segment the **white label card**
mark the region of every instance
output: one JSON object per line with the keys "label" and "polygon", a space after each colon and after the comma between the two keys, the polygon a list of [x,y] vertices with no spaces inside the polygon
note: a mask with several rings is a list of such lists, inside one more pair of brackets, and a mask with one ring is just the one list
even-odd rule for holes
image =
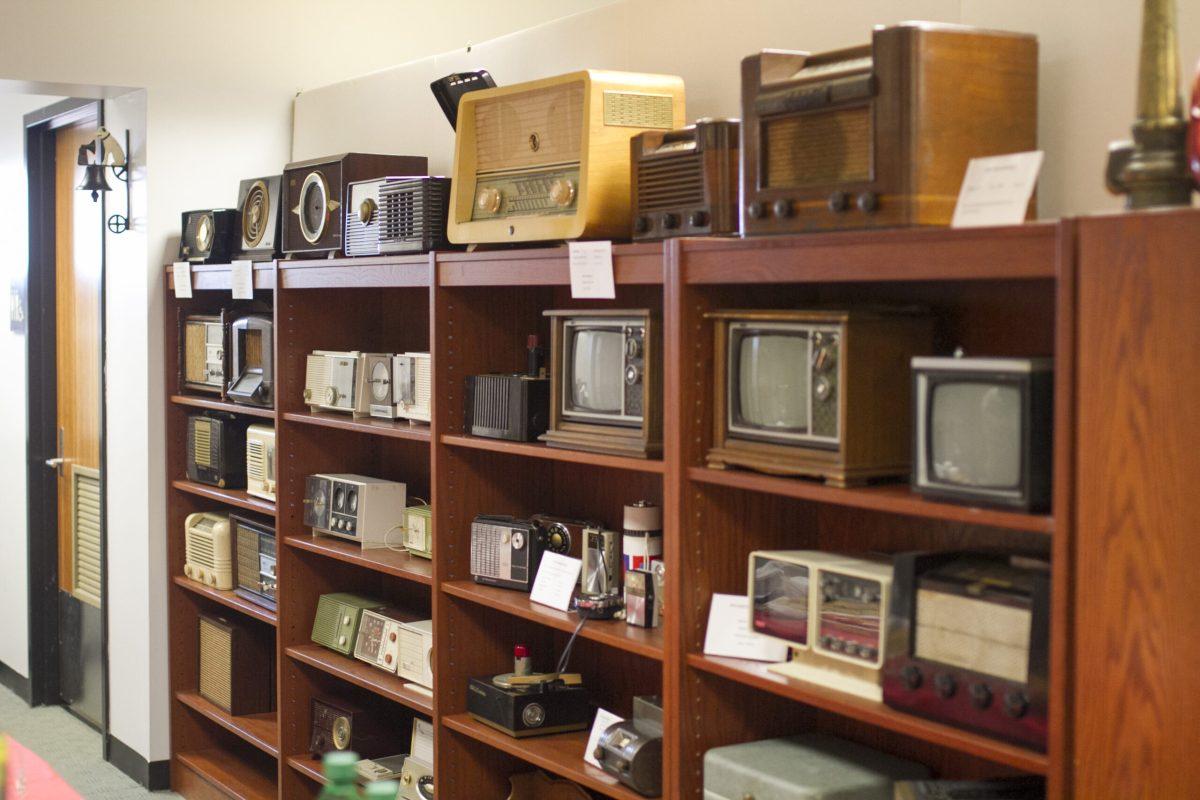
{"label": "white label card", "polygon": [[600,707],[597,711],[590,733],[584,755],[584,760],[589,764],[600,769],[600,762],[595,758],[594,753],[600,737],[605,730],[613,724],[624,721],[624,719]]}
{"label": "white label card", "polygon": [[569,611],[572,597],[578,583],[582,560],[547,551],[543,556],[537,572],[530,596],[531,601],[563,611]]}
{"label": "white label card", "polygon": [[434,761],[433,727],[432,723],[419,719],[413,719],[413,731],[410,745],[411,755],[415,758],[427,764],[432,765]]}
{"label": "white label card", "polygon": [[745,595],[714,594],[712,598],[704,648],[705,655],[731,657],[761,661],[778,662],[786,660],[788,653],[788,646],[756,633],[750,627],[750,611],[749,598]]}
{"label": "white label card", "polygon": [[1044,156],[1042,150],[1020,153],[971,159],[966,170],[951,225],[955,228],[978,227],[1021,224],[1025,221],[1027,208],[1036,184]]}
{"label": "white label card", "polygon": [[231,278],[232,298],[236,300],[241,299],[252,300],[254,295],[253,263],[249,260],[238,260],[231,262]]}
{"label": "white label card", "polygon": [[174,262],[173,267],[173,273],[174,293],[176,298],[183,299],[192,299],[191,265],[190,262]]}
{"label": "white label card", "polygon": [[569,262],[572,298],[615,299],[615,284],[612,259],[612,241],[569,242]]}

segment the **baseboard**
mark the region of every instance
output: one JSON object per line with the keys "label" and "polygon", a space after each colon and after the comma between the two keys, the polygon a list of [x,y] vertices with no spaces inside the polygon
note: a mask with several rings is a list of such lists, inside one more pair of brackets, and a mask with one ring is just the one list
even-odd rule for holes
{"label": "baseboard", "polygon": [[110,734],[108,738],[108,761],[149,791],[165,790],[170,788],[170,773],[168,760],[149,762],[133,749]]}
{"label": "baseboard", "polygon": [[21,675],[4,663],[0,661],[0,684],[11,690],[27,704],[31,704],[32,694],[32,687],[30,679]]}

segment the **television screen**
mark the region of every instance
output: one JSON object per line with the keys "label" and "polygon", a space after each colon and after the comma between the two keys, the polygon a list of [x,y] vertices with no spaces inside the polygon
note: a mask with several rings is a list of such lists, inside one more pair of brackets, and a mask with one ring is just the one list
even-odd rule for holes
{"label": "television screen", "polygon": [[807,431],[809,416],[809,378],[808,337],[804,334],[748,332],[737,342],[737,363],[731,373],[737,377],[733,395],[737,402],[734,424],[773,431],[803,433]]}
{"label": "television screen", "polygon": [[799,647],[806,646],[808,637],[809,567],[774,559],[756,557],[754,562],[753,605],[753,628],[756,632],[787,641]]}
{"label": "television screen", "polygon": [[959,486],[993,489],[1019,489],[1021,470],[1022,395],[1019,386],[989,382],[950,381],[934,386],[930,408],[929,466],[936,481]]}
{"label": "television screen", "polygon": [[620,328],[576,328],[573,335],[570,366],[571,383],[569,387],[570,407],[575,410],[601,414],[620,414],[622,410],[622,391],[624,376],[624,337]]}

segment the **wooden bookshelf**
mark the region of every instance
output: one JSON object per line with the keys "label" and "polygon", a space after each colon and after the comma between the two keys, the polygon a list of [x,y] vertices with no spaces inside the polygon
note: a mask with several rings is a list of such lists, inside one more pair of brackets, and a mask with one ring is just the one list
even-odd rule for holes
{"label": "wooden bookshelf", "polygon": [[[811,548],[855,552],[974,546],[1017,547],[1051,553],[1055,571],[1054,664],[1067,673],[1072,539],[1069,503],[1060,492],[1051,514],[1028,514],[937,502],[914,495],[902,481],[844,490],[808,480],[708,468],[704,457],[712,437],[712,329],[704,314],[713,309],[896,304],[925,306],[938,319],[938,352],[1060,356],[1057,386],[1069,398],[1069,347],[1074,323],[1072,226],[1065,222],[980,230],[899,230],[753,239],[688,240],[614,246],[615,301],[572,300],[565,246],[393,257],[278,262],[254,273],[261,293],[275,310],[276,410],[251,409],[179,392],[175,376],[176,309],[207,309],[228,301],[227,268],[196,270],[196,299],[178,302],[167,288],[166,339],[168,555],[173,576],[183,571],[183,517],[208,508],[242,509],[276,522],[280,605],[277,614],[176,576],[171,585],[172,652],[172,772],[177,790],[188,796],[315,798],[320,788],[319,762],[307,753],[313,697],[343,697],[389,720],[419,714],[435,722],[437,791],[441,797],[507,796],[509,775],[538,768],[576,782],[597,796],[632,800],[639,796],[583,762],[585,732],[516,740],[477,722],[466,713],[467,681],[510,669],[513,644],[529,645],[538,668],[550,668],[578,622],[576,616],[533,604],[525,594],[474,584],[470,572],[470,521],[479,513],[560,513],[597,519],[619,529],[623,504],[642,498],[663,504],[668,575],[665,624],[657,630],[635,629],[621,622],[591,621],[581,629],[572,661],[597,705],[628,716],[634,695],[662,694],[665,714],[664,797],[699,800],[704,752],[712,747],[804,731],[831,732],[929,765],[938,775],[967,778],[1018,772],[1048,776],[1053,800],[1070,797],[1063,778],[1070,756],[1070,736],[1056,734],[1044,754],[777,676],[758,664],[702,655],[711,594],[745,592],[746,553],[756,548]],[[549,343],[546,309],[651,308],[664,323],[664,439],[661,459],[629,458],[472,437],[462,427],[466,376],[523,368],[527,334]],[[429,426],[313,411],[302,402],[305,356],[314,349],[432,352],[434,409]],[[303,524],[304,478],[317,472],[353,472],[407,482],[409,496],[432,501],[435,537],[433,560],[313,535]],[[432,697],[405,687],[401,679],[309,641],[318,596],[331,591],[356,591],[434,619],[436,689]],[[195,695],[195,616],[209,607],[241,614],[276,637],[277,713],[251,722],[221,716]],[[182,449],[183,420],[197,409],[224,410],[276,423],[278,503],[186,481]],[[1060,673],[1051,686],[1052,731],[1065,731],[1073,680]],[[1063,433],[1056,443],[1057,482],[1070,481],[1072,438]],[[1063,402],[1055,417],[1058,431],[1072,431],[1072,404]]]}

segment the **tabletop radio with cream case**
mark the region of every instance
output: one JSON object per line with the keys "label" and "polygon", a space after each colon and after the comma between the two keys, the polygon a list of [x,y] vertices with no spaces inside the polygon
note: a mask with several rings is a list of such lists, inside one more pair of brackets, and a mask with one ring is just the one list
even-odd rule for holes
{"label": "tabletop radio with cream case", "polygon": [[354,657],[393,674],[397,672],[401,659],[401,625],[405,622],[416,620],[416,616],[393,608],[384,607],[362,610],[354,647]]}
{"label": "tabletop radio with cream case", "polygon": [[370,353],[363,356],[361,366],[369,416],[386,419],[396,419],[398,415],[395,399],[395,377],[393,355],[382,353]]}
{"label": "tabletop radio with cream case", "polygon": [[459,103],[448,234],[451,241],[458,244],[617,237],[628,236],[630,192],[629,138],[645,129],[672,130],[685,124],[683,80],[675,76],[584,70],[525,83],[470,92]]}
{"label": "tabletop radio with cream case", "polygon": [[890,633],[893,568],[889,563],[817,551],[753,551],[749,557],[748,592],[751,630],[788,645],[791,649],[791,661],[771,665],[769,669],[787,677],[809,682],[876,701],[882,701],[882,668],[895,641]]}
{"label": "tabletop radio with cream case", "polygon": [[231,546],[230,519],[224,515],[207,512],[189,514],[185,520],[185,554],[184,575],[191,579],[220,590],[229,590],[233,586]]}
{"label": "tabletop radio with cream case", "polygon": [[373,357],[373,363],[379,359],[389,357],[388,354],[366,354],[356,351],[329,351],[317,350],[307,356],[305,378],[304,401],[312,409],[345,412],[350,412],[356,417],[368,416],[371,403],[371,386],[365,365],[368,356]]}
{"label": "tabletop radio with cream case", "polygon": [[267,425],[254,424],[247,427],[246,440],[246,457],[247,493],[274,502],[276,499],[276,468],[275,429]]}
{"label": "tabletop radio with cream case", "polygon": [[435,800],[435,784],[432,764],[410,754],[405,759],[399,780],[401,787],[399,796],[400,800]]}
{"label": "tabletop radio with cream case", "polygon": [[182,212],[181,238],[178,255],[179,260],[194,263],[228,263],[236,247],[238,219],[239,215],[237,209],[208,209]]}
{"label": "tabletop radio with cream case", "polygon": [[181,315],[179,337],[180,388],[223,395],[227,383],[228,365],[226,358],[226,345],[227,325],[225,316],[223,312],[214,315]]}
{"label": "tabletop radio with cream case", "polygon": [[403,544],[410,554],[421,558],[432,559],[434,540],[432,507],[423,501],[419,504],[411,505],[404,509],[404,539]]}
{"label": "tabletop radio with cream case", "polygon": [[230,326],[231,359],[230,364],[231,379],[226,392],[227,398],[233,402],[270,408],[274,401],[273,389],[274,379],[273,360],[274,356],[273,339],[273,322],[270,316],[262,314],[249,314],[233,321]]}
{"label": "tabletop radio with cream case", "polygon": [[238,212],[240,220],[240,251],[242,256],[254,260],[270,260],[276,258],[280,251],[281,244],[282,178],[279,174],[266,177],[241,180],[239,187]]}
{"label": "tabletop radio with cream case", "polygon": [[711,468],[744,467],[768,473],[817,477],[834,486],[860,485],[874,478],[908,474],[911,458],[911,406],[909,361],[914,355],[930,352],[933,346],[933,318],[912,309],[841,310],[717,311],[705,315],[715,323],[713,445],[706,457]]}
{"label": "tabletop radio with cream case", "polygon": [[347,184],[348,201],[344,209],[344,226],[345,236],[344,249],[346,257],[380,255],[380,235],[381,227],[380,188],[389,178],[374,178]]}
{"label": "tabletop radio with cream case", "polygon": [[406,485],[403,483],[353,474],[321,474],[306,477],[304,524],[313,529],[314,534],[321,533],[359,542],[364,549],[388,547],[391,542],[400,543],[406,505]]}
{"label": "tabletop radio with cream case", "polygon": [[186,469],[188,480],[230,489],[242,489],[246,483],[245,459],[247,422],[231,413],[213,411],[189,416],[187,420],[187,460]]}
{"label": "tabletop radio with cream case", "polygon": [[446,231],[450,197],[450,178],[436,176],[423,177],[400,177],[387,179],[379,189],[379,251],[384,254],[414,254],[449,248]]}
{"label": "tabletop radio with cream case", "polygon": [[967,165],[972,158],[1036,150],[1038,46],[1035,36],[924,22],[875,27],[870,44],[823,53],[764,51],[742,61],[742,230],[745,235],[806,232],[826,229],[949,224]]}
{"label": "tabletop radio with cream case", "polygon": [[283,224],[283,251],[290,255],[338,255],[344,251],[343,220],[349,198],[349,184],[388,175],[418,175],[427,173],[427,159],[422,156],[405,156],[353,153],[341,154],[287,164],[283,176],[286,215]]}
{"label": "tabletop radio with cream case", "polygon": [[357,637],[362,615],[365,610],[382,608],[384,604],[368,597],[350,593],[329,593],[320,595],[314,619],[310,638],[315,643],[348,656],[353,654],[357,643]]}
{"label": "tabletop radio with cream case", "polygon": [[276,610],[277,583],[276,570],[276,537],[274,528],[232,513],[230,520],[234,549],[234,559],[233,563],[235,594],[271,610]]}
{"label": "tabletop radio with cream case", "polygon": [[198,694],[229,714],[235,716],[267,713],[274,709],[274,638],[252,630],[251,622],[201,613],[198,618]]}
{"label": "tabletop radio with cream case", "polygon": [[690,126],[669,132],[651,131],[641,133],[631,139],[633,239],[638,240],[654,240],[678,236],[737,235],[739,228],[738,178],[740,121],[727,119],[703,119]]}
{"label": "tabletop radio with cream case", "polygon": [[433,668],[432,661],[433,639],[433,624],[431,619],[400,623],[399,629],[399,666],[398,673],[401,678],[431,689],[433,688]]}

